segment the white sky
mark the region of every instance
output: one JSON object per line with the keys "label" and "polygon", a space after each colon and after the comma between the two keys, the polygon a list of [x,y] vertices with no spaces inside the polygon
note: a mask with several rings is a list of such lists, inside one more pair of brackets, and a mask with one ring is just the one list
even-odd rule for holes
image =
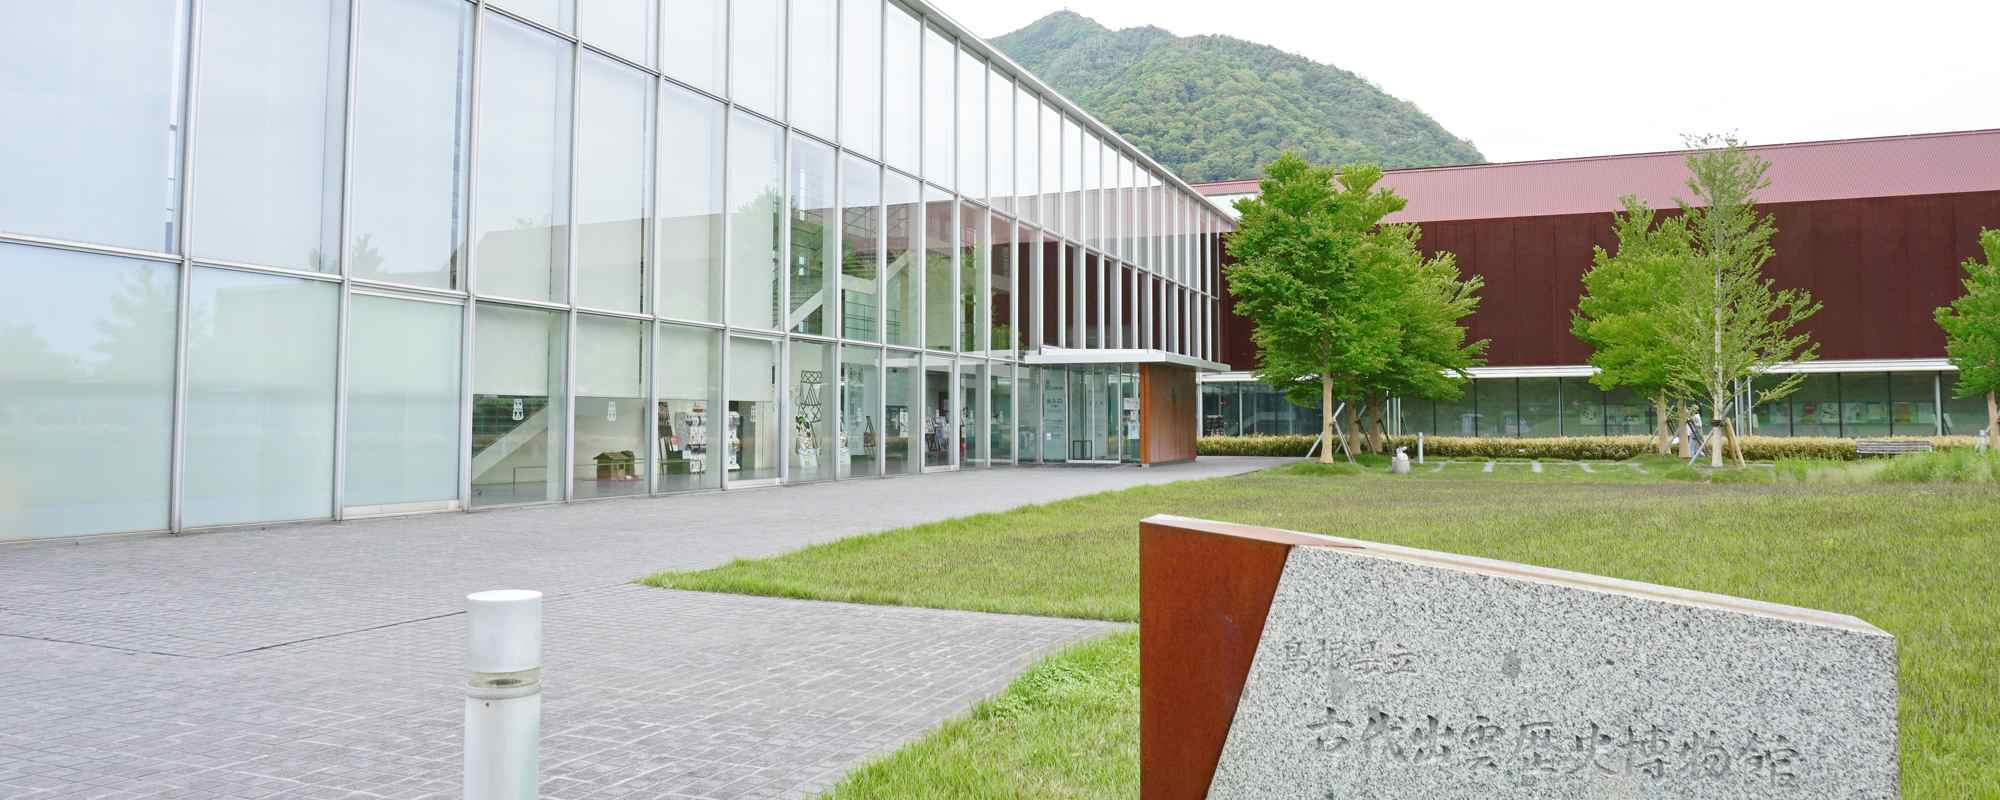
{"label": "white sky", "polygon": [[1180,35],[1225,34],[1269,45],[1357,73],[1397,97],[1414,102],[1453,133],[1471,140],[1489,160],[1502,161],[1676,149],[1684,133],[1736,132],[1752,144],[2000,127],[2000,1],[1900,0],[1885,3],[1693,0],[1671,3],[1586,2],[1247,0],[931,0],[933,5],[984,37],[1007,33],[1059,8],[1068,8],[1115,29],[1152,23]]}

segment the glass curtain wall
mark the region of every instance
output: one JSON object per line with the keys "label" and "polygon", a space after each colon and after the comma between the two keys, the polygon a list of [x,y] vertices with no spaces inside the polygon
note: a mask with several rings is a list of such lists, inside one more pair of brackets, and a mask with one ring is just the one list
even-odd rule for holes
{"label": "glass curtain wall", "polygon": [[962,466],[984,466],[988,463],[985,439],[989,426],[981,422],[989,419],[985,390],[987,363],[979,361],[963,360],[959,363],[959,379],[956,420],[958,460]]}
{"label": "glass curtain wall", "polygon": [[834,431],[837,411],[836,379],[839,375],[834,345],[814,341],[794,340],[791,344],[786,388],[791,430],[790,463],[790,480],[798,483],[836,478],[839,452]]}
{"label": "glass curtain wall", "polygon": [[934,187],[926,186],[923,222],[924,236],[923,305],[924,346],[933,350],[950,351],[956,338],[954,281],[955,239],[957,231],[954,214],[955,204],[949,195]]}
{"label": "glass curtain wall", "polygon": [[923,444],[923,466],[928,469],[956,466],[958,441],[956,409],[954,402],[954,380],[951,358],[927,355],[923,359],[923,368],[920,420]]}
{"label": "glass curtain wall", "polygon": [[648,359],[645,348],[651,336],[646,322],[581,314],[576,317],[575,390],[573,425],[572,498],[578,499],[644,493],[648,486],[647,404],[646,375]]}
{"label": "glass curtain wall", "polygon": [[556,500],[562,497],[566,418],[564,370],[568,322],[561,312],[482,303],[477,310],[472,393],[471,502],[476,506]]}
{"label": "glass curtain wall", "polygon": [[921,268],[918,263],[922,256],[920,237],[923,214],[919,184],[913,179],[892,171],[887,173],[884,185],[885,213],[885,262],[881,280],[886,338],[891,345],[920,346],[920,311],[917,291]]}
{"label": "glass curtain wall", "polygon": [[847,339],[874,342],[881,341],[882,300],[883,294],[880,281],[883,259],[882,168],[850,154],[842,159],[841,198],[840,274],[837,278],[840,289],[839,313],[842,320],[840,334]]}
{"label": "glass curtain wall", "polygon": [[725,358],[727,365],[725,436],[725,471],[730,481],[764,481],[781,478],[781,461],[784,457],[784,429],[779,410],[779,343],[774,340],[750,337],[731,337]]}
{"label": "glass curtain wall", "polygon": [[787,328],[796,334],[829,335],[840,271],[837,267],[840,243],[835,200],[834,152],[831,148],[803,137],[794,136],[791,149],[789,199],[789,251],[787,284],[789,296]]}
{"label": "glass curtain wall", "polygon": [[884,450],[884,432],[880,421],[884,397],[880,364],[881,349],[872,347],[843,346],[840,351],[839,408],[840,419],[835,461],[840,471],[838,477],[863,477],[881,474],[879,460]]}
{"label": "glass curtain wall", "polygon": [[655,414],[659,441],[658,464],[655,473],[658,491],[671,492],[720,488],[723,471],[722,422],[713,411],[721,407],[722,386],[720,334],[714,330],[682,325],[660,324],[657,329],[654,353],[654,388],[657,398]]}
{"label": "glass curtain wall", "polygon": [[1011,364],[995,362],[991,366],[988,401],[990,412],[988,416],[990,423],[987,433],[990,445],[990,463],[997,466],[1009,464],[1013,462],[1016,431],[1013,397],[1015,367]]}
{"label": "glass curtain wall", "polygon": [[350,509],[455,501],[458,496],[461,373],[460,369],[463,309],[459,302],[356,293],[351,300],[350,318],[346,471],[343,503]]}
{"label": "glass curtain wall", "polygon": [[920,469],[923,460],[919,450],[923,442],[920,356],[909,351],[889,350],[885,358],[885,413],[883,421],[883,441],[885,449],[884,469],[887,474],[912,474]]}

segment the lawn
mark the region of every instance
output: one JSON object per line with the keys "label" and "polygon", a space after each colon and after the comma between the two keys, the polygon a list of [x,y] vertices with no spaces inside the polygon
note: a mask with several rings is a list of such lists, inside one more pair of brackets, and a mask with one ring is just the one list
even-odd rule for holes
{"label": "lawn", "polygon": [[[1647,472],[1604,463],[1588,474],[1571,464],[1498,464],[1490,474],[1477,460],[1398,479],[1375,471],[1300,465],[1235,477],[1144,487],[859,537],[700,572],[654,574],[648,583],[688,589],[1132,621],[1137,615],[1137,520],[1166,513],[1326,533],[1631,579],[1853,614],[1899,638],[1904,792],[1910,797],[2000,797],[2000,493],[1990,484],[1904,484],[1785,480],[1726,483],[1667,479],[1672,462],[1652,462]],[[1096,714],[1092,727],[1122,720],[1108,741],[1094,729],[1071,735],[1061,719],[1041,720],[1025,700],[1010,714],[978,713],[851,777],[838,796],[1129,797],[1135,794],[1136,725],[1129,714]],[[1137,675],[1114,653],[1089,648],[1062,654],[1037,669],[1092,669],[1110,687]],[[1024,795],[1009,789],[1029,776],[1047,777],[1042,788]],[[1136,651],[1136,641],[1124,636],[1088,647]]]}

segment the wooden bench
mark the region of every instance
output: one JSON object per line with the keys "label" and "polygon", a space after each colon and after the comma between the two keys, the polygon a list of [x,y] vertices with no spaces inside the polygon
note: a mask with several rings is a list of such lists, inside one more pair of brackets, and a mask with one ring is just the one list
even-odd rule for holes
{"label": "wooden bench", "polygon": [[1932,451],[1933,447],[1930,442],[1919,440],[1857,440],[1855,452],[1859,455],[1894,455]]}

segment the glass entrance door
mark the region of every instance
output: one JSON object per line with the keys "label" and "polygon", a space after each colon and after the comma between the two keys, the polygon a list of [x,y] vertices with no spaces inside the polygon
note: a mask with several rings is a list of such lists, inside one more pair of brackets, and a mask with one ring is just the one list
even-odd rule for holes
{"label": "glass entrance door", "polygon": [[957,408],[954,395],[955,382],[950,359],[926,356],[924,360],[924,386],[920,420],[924,441],[924,468],[928,470],[949,469],[956,466],[955,453],[958,441],[955,413]]}
{"label": "glass entrance door", "polygon": [[1067,411],[1067,376],[1069,371],[1061,367],[1045,367],[1037,370],[1040,380],[1039,402],[1041,407],[1040,452],[1043,463],[1061,463],[1068,460]]}
{"label": "glass entrance door", "polygon": [[728,485],[778,480],[783,456],[783,428],[779,417],[778,344],[772,340],[744,337],[731,337],[729,342],[726,414],[724,421],[724,466]]}

